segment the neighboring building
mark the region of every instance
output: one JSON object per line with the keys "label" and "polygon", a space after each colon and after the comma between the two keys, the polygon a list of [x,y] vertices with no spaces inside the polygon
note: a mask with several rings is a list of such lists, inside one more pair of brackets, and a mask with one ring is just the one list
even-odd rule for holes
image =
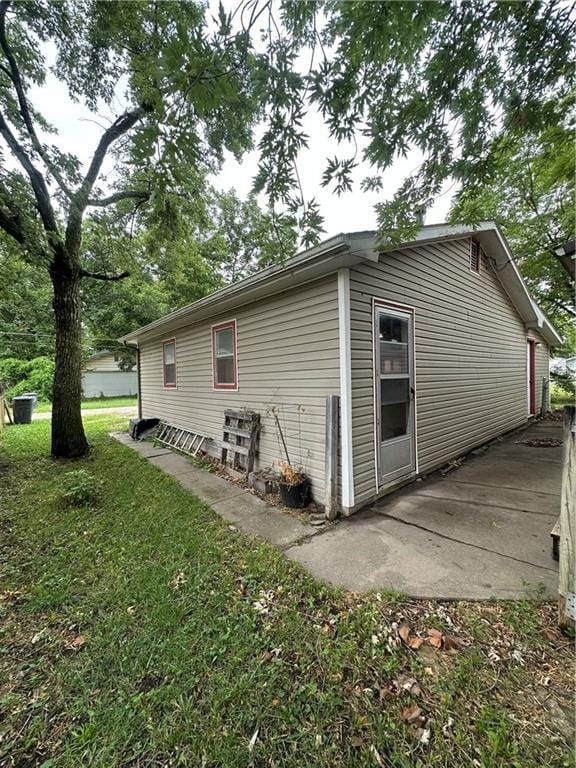
{"label": "neighboring building", "polygon": [[217,454],[226,409],[252,409],[262,414],[258,467],[270,467],[283,456],[273,414],[279,415],[292,463],[302,465],[312,480],[314,498],[319,502],[332,498],[326,472],[326,395],[340,396],[340,423],[338,439],[338,495],[340,511],[347,515],[400,485],[525,422],[540,410],[544,379],[548,379],[549,348],[562,341],[528,293],[499,227],[490,221],[474,229],[447,225],[423,226],[415,240],[391,249],[378,248],[373,231],[339,235],[288,260],[284,265],[271,267],[168,315],[122,338],[139,349],[141,413],[212,438],[212,450]]}
{"label": "neighboring building", "polygon": [[557,257],[570,277],[574,280],[576,271],[575,264],[576,266],[576,240],[572,239],[555,248],[555,253]]}
{"label": "neighboring building", "polygon": [[84,365],[82,373],[82,390],[84,398],[107,397],[136,395],[138,390],[137,370],[127,371],[122,370],[119,365],[120,356],[115,352],[104,350],[90,356]]}

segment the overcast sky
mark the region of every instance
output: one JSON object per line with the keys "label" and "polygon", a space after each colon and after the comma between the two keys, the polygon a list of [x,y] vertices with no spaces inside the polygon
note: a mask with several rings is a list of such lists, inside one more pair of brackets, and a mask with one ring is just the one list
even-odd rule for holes
{"label": "overcast sky", "polygon": [[[384,186],[383,191],[376,193],[361,192],[360,183],[363,177],[372,173],[369,166],[361,162],[362,136],[357,136],[359,164],[354,173],[356,183],[353,190],[339,197],[320,184],[327,158],[336,155],[347,158],[353,154],[353,148],[347,150],[330,138],[319,114],[310,114],[303,125],[309,136],[309,148],[301,153],[298,162],[298,170],[306,199],[316,198],[325,221],[326,238],[340,232],[376,228],[376,221],[373,205],[379,201],[390,198],[407,175],[418,167],[421,157],[415,152],[398,161],[383,176]],[[65,86],[50,75],[44,87],[31,89],[31,101],[59,132],[59,138],[47,137],[49,142],[57,143],[60,149],[75,154],[85,163],[90,159],[102,132],[115,116],[110,111],[99,115],[90,113],[86,108],[70,100]],[[245,197],[250,191],[257,168],[258,153],[254,151],[245,156],[240,164],[231,156],[220,172],[213,180],[214,186],[223,190],[234,188],[241,197]],[[445,221],[455,189],[448,183],[433,207],[426,215],[426,223]],[[117,114],[122,112],[122,103],[117,103]],[[260,204],[266,205],[263,197]]]}

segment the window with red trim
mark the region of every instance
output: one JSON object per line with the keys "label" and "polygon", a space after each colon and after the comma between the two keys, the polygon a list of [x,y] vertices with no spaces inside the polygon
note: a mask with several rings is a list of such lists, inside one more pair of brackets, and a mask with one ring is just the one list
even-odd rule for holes
{"label": "window with red trim", "polygon": [[232,320],[212,327],[213,382],[214,389],[237,389],[237,383],[236,332],[236,321]]}
{"label": "window with red trim", "polygon": [[175,339],[171,339],[163,342],[163,379],[165,388],[169,388],[176,387],[176,367],[175,344]]}
{"label": "window with red trim", "polygon": [[469,257],[470,269],[472,271],[478,273],[480,272],[481,252],[481,248],[479,242],[471,238],[470,243]]}

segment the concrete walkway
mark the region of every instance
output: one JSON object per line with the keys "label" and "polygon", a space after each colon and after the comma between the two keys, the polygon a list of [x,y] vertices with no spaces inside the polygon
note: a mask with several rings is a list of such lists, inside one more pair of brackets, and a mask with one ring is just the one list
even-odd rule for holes
{"label": "concrete walkway", "polygon": [[[81,413],[83,418],[90,416],[113,414],[116,415],[133,416],[137,416],[137,406],[119,406],[115,407],[96,408],[88,409],[82,409]],[[34,421],[39,420],[50,420],[52,415],[51,411],[46,412],[34,413],[32,417]]]}
{"label": "concrete walkway", "polygon": [[444,477],[438,474],[413,484],[349,519],[318,529],[263,501],[254,494],[222,478],[193,466],[185,457],[147,443],[132,441],[125,432],[112,435],[176,479],[223,517],[244,530],[269,541],[308,569],[314,576],[332,584],[359,591],[374,589],[401,591],[416,597],[477,599],[526,597],[538,593],[553,595],[557,592],[557,563],[552,559],[550,532],[558,515],[561,475],[561,447],[529,447],[516,441],[544,437],[562,438],[561,422],[543,421],[496,443],[480,455],[470,457],[461,467]]}
{"label": "concrete walkway", "polygon": [[546,595],[557,595],[558,565],[552,558],[550,532],[559,514],[561,475],[561,447],[529,447],[516,441],[545,437],[562,438],[562,422],[542,421],[495,444],[480,455],[471,457],[458,469],[445,476],[437,475],[410,485],[300,547],[289,549],[286,554],[301,563],[317,578],[355,590],[392,589],[418,597],[486,599],[527,597],[541,592]]}
{"label": "concrete walkway", "polygon": [[319,531],[295,515],[282,512],[279,508],[268,504],[250,491],[213,473],[197,468],[184,456],[168,449],[156,446],[149,442],[134,441],[125,433],[111,433],[114,438],[147,458],[153,464],[176,478],[181,485],[210,506],[220,515],[246,532],[266,540],[280,549],[285,549],[301,541],[308,536],[316,535]]}

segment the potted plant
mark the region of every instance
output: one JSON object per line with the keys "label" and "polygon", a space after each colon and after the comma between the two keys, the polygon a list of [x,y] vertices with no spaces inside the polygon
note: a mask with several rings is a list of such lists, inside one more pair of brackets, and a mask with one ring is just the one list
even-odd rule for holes
{"label": "potted plant", "polygon": [[303,471],[293,467],[288,462],[280,462],[280,479],[278,483],[281,501],[286,507],[300,509],[307,507],[311,499],[311,494],[310,481]]}

